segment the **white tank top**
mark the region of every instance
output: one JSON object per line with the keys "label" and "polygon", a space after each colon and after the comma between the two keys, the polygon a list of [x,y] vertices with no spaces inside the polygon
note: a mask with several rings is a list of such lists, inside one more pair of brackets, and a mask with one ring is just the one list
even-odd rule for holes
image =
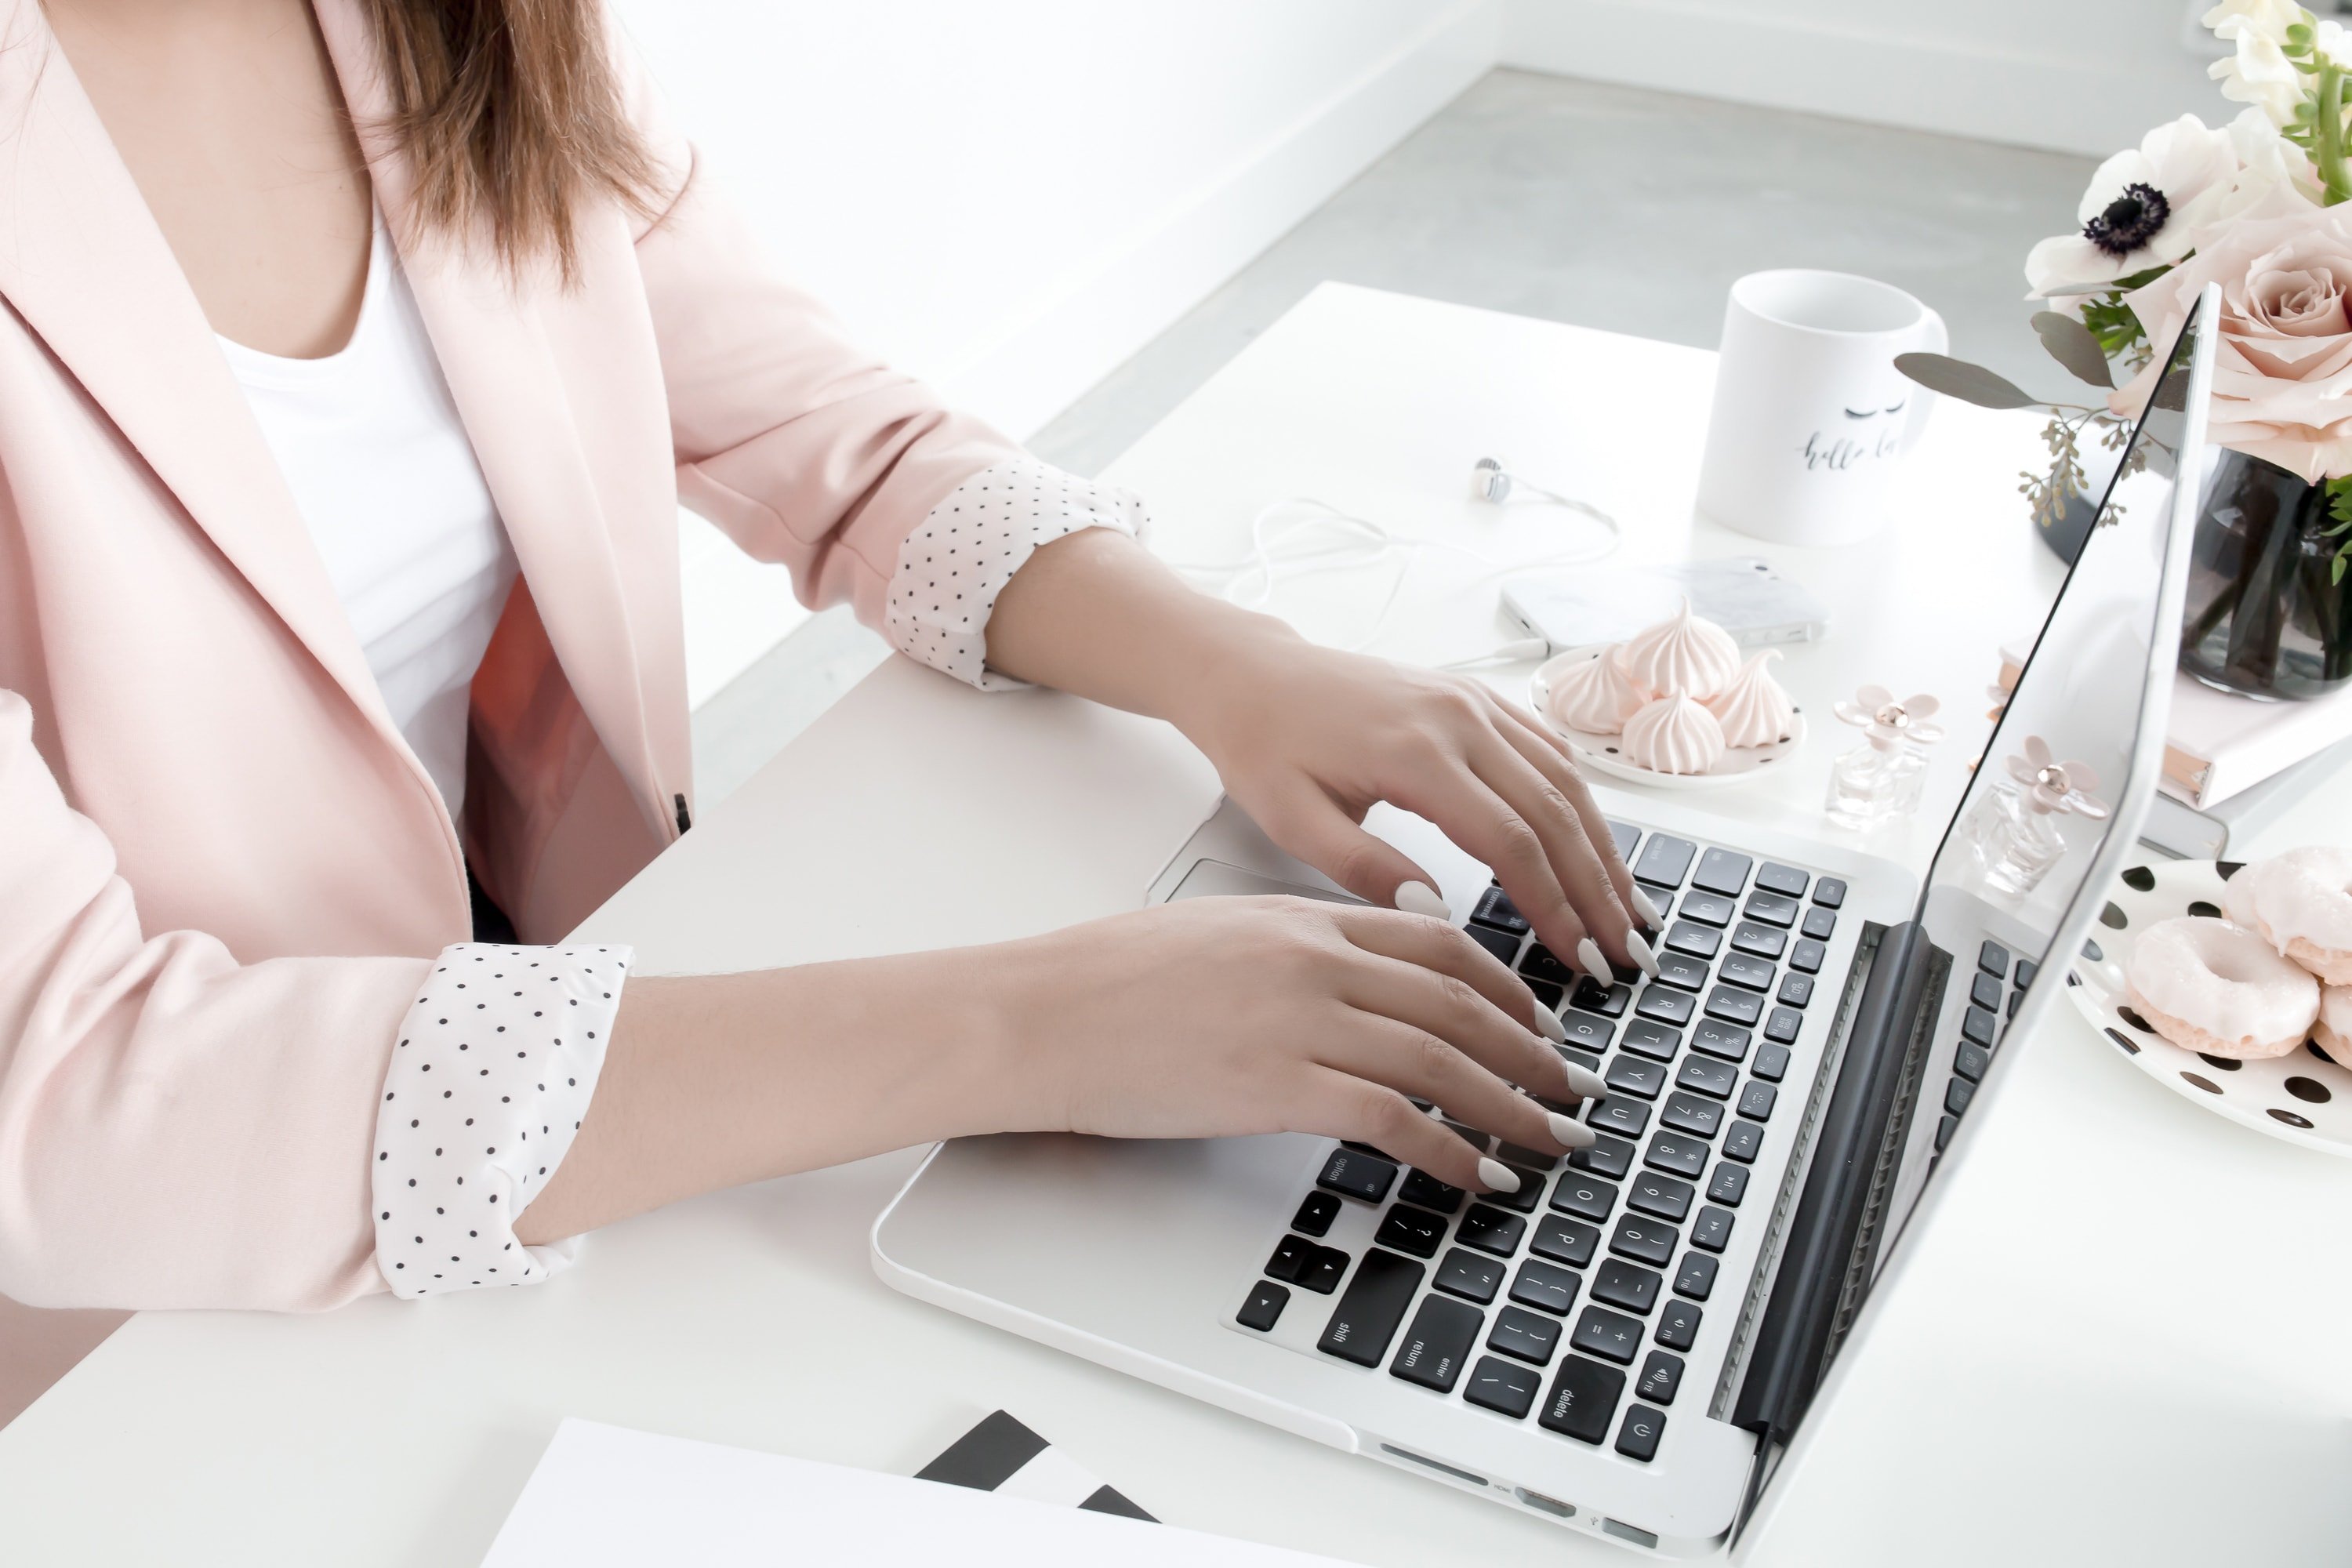
{"label": "white tank top", "polygon": [[454,818],[463,811],[470,686],[517,574],[516,559],[436,360],[414,297],[379,217],[359,320],[349,344],[323,359],[285,359],[218,339],[310,531],[394,723],[435,783]]}

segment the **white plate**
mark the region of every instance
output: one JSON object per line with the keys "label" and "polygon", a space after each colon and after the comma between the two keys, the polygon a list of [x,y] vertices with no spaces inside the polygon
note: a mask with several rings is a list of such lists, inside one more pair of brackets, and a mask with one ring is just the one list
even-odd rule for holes
{"label": "white plate", "polygon": [[1762,771],[1781,771],[1774,765],[1794,757],[1806,738],[1806,723],[1801,710],[1793,718],[1790,735],[1765,747],[1727,748],[1723,757],[1705,773],[1671,775],[1633,763],[1622,752],[1619,737],[1575,730],[1561,724],[1552,716],[1549,700],[1552,685],[1563,671],[1610,652],[1615,644],[1595,644],[1558,654],[1539,667],[1531,678],[1531,704],[1547,726],[1567,740],[1578,763],[1603,775],[1671,792],[1718,789],[1744,782]]}
{"label": "white plate", "polygon": [[2159,860],[2126,870],[2068,974],[2067,993],[2092,1024],[2138,1068],[2198,1105],[2266,1134],[2342,1156],[2352,1156],[2352,1074],[2307,1044],[2283,1057],[2243,1062],[2185,1050],[2164,1040],[2129,1007],[2124,974],[2136,931],[2178,915],[2219,913],[2224,880],[2239,868],[2234,862]]}

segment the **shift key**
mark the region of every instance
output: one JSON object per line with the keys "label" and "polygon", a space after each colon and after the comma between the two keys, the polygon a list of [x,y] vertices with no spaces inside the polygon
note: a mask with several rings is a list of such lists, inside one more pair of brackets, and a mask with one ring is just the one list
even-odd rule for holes
{"label": "shift key", "polygon": [[1318,1350],[1366,1367],[1379,1366],[1424,1276],[1423,1265],[1393,1253],[1372,1247],[1367,1251],[1341,1297],[1318,1343]]}

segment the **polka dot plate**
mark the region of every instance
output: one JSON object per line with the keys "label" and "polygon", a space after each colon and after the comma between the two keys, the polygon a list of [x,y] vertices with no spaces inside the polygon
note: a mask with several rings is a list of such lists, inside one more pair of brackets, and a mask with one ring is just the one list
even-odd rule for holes
{"label": "polka dot plate", "polygon": [[2219,915],[2224,880],[2239,869],[2236,862],[2158,860],[2126,870],[2067,976],[2067,993],[2109,1046],[2160,1083],[2221,1116],[2270,1135],[2339,1155],[2352,1156],[2352,1074],[2308,1043],[2278,1058],[2241,1061],[2188,1051],[2163,1040],[2129,1005],[2124,975],[2135,932],[2164,920],[2184,915]]}
{"label": "polka dot plate", "polygon": [[1771,745],[1729,749],[1711,769],[1697,774],[1667,774],[1634,763],[1623,753],[1620,737],[1574,730],[1559,723],[1551,716],[1551,686],[1569,668],[1608,653],[1615,645],[1596,643],[1555,656],[1538,668],[1531,679],[1531,706],[1553,731],[1567,740],[1577,762],[1596,773],[1654,788],[1673,791],[1700,791],[1738,784],[1763,773],[1782,771],[1774,765],[1794,756],[1806,740],[1806,721],[1801,710],[1793,716],[1790,733]]}

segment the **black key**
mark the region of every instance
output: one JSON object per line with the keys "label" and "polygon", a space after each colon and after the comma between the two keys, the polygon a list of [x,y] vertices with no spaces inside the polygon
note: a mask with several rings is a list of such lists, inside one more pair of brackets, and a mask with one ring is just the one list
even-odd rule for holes
{"label": "black key", "polygon": [[1597,1447],[1606,1436],[1625,1380],[1622,1372],[1572,1355],[1562,1362],[1538,1413],[1538,1423],[1548,1429]]}
{"label": "black key", "polygon": [[1586,975],[1579,980],[1572,1000],[1575,1007],[1612,1019],[1622,1016],[1631,1001],[1632,988],[1623,983],[1614,983],[1604,987],[1593,976]]}
{"label": "black key", "polygon": [[1983,1047],[1964,1040],[1958,1047],[1953,1069],[1959,1077],[1972,1083],[1980,1082],[1990,1064],[1990,1054]]}
{"label": "black key", "polygon": [[1768,862],[1756,873],[1756,885],[1759,889],[1793,898],[1802,898],[1810,879],[1808,874],[1796,868]]}
{"label": "black key", "polygon": [[1763,1008],[1762,999],[1756,993],[1732,985],[1717,984],[1708,994],[1706,1010],[1710,1016],[1740,1026],[1753,1026],[1758,1022]]}
{"label": "black key", "polygon": [[1938,1154],[1945,1150],[1958,1124],[1958,1119],[1950,1114],[1945,1114],[1940,1118],[1935,1138],[1935,1150]]}
{"label": "black key", "polygon": [[1970,988],[1970,1000],[1974,1005],[1997,1014],[2001,1002],[2002,985],[2000,978],[1980,973],[1972,978]]}
{"label": "black key", "polygon": [[1456,1241],[1506,1258],[1515,1252],[1527,1226],[1527,1221],[1520,1216],[1475,1203],[1460,1223],[1456,1232]]}
{"label": "black key", "polygon": [[1705,1165],[1708,1151],[1706,1142],[1684,1135],[1661,1131],[1653,1136],[1645,1154],[1645,1163],[1651,1166],[1690,1177],[1697,1176]]}
{"label": "black key", "polygon": [[1744,1163],[1752,1163],[1759,1151],[1764,1132],[1764,1129],[1750,1121],[1733,1121],[1725,1138],[1723,1152],[1727,1158]]}
{"label": "black key", "polygon": [[1694,889],[1727,895],[1737,895],[1744,889],[1752,863],[1751,858],[1719,848],[1709,847],[1700,858],[1696,870],[1691,879]]}
{"label": "black key", "polygon": [[1659,982],[1694,992],[1703,989],[1708,982],[1708,964],[1703,960],[1670,950],[1654,954],[1660,970],[1656,978]]}
{"label": "black key", "polygon": [[1723,1116],[1723,1106],[1718,1102],[1678,1089],[1669,1096],[1661,1119],[1663,1125],[1704,1138],[1712,1138],[1719,1129]]}
{"label": "black key", "polygon": [[1719,949],[1723,934],[1720,931],[1685,920],[1674,922],[1664,937],[1664,947],[1704,960],[1712,960]]}
{"label": "black key", "polygon": [[1683,918],[1717,927],[1728,926],[1737,914],[1737,901],[1724,895],[1697,891],[1684,895],[1679,910]]}
{"label": "black key", "polygon": [[1640,1405],[1630,1405],[1622,1422],[1614,1447],[1617,1453],[1638,1462],[1648,1462],[1655,1456],[1666,1419],[1662,1413]]}
{"label": "black key", "polygon": [[1811,899],[1814,903],[1834,910],[1842,907],[1847,891],[1847,884],[1842,879],[1823,877],[1815,883]]}
{"label": "black key", "polygon": [[1610,1248],[1612,1253],[1662,1268],[1669,1262],[1679,1238],[1673,1226],[1630,1215],[1620,1221],[1611,1237]]}
{"label": "black key", "polygon": [[1557,1011],[1562,1004],[1564,993],[1561,985],[1538,979],[1523,977],[1523,981],[1536,999],[1547,1007]]}
{"label": "black key", "polygon": [[1979,1045],[1989,1047],[1993,1044],[1999,1022],[1994,1015],[1982,1007],[1972,1005],[1964,1012],[1961,1032],[1966,1038]]}
{"label": "black key", "polygon": [[1786,931],[1744,919],[1733,930],[1731,938],[1732,945],[1738,950],[1775,960],[1780,957],[1787,942]]}
{"label": "black key", "polygon": [[[1497,1158],[1516,1167],[1525,1167],[1541,1171],[1549,1171],[1556,1165],[1560,1156],[1526,1148],[1505,1141],[1496,1149],[1496,1153]],[[1401,1194],[1401,1199],[1406,1194]]]}
{"label": "black key", "polygon": [[1784,1079],[1791,1057],[1786,1046],[1776,1043],[1768,1045],[1759,1051],[1751,1070],[1755,1077],[1777,1083]]}
{"label": "black key", "polygon": [[1769,992],[1772,987],[1777,971],[1772,963],[1748,954],[1734,952],[1725,957],[1718,972],[1721,979],[1727,983],[1759,992]]}
{"label": "black key", "polygon": [[1525,976],[1565,988],[1572,986],[1577,975],[1572,966],[1563,962],[1540,942],[1530,945],[1519,964],[1519,972]]}
{"label": "black key", "polygon": [[1825,961],[1826,952],[1825,944],[1819,940],[1804,939],[1794,943],[1790,953],[1789,962],[1792,968],[1809,974],[1818,973]]}
{"label": "black key", "polygon": [[1448,1120],[1441,1124],[1481,1154],[1489,1152],[1494,1142],[1492,1136],[1479,1130]]}
{"label": "black key", "polygon": [[1607,1050],[1616,1028],[1608,1019],[1598,1015],[1570,1009],[1560,1015],[1566,1036],[1566,1045],[1600,1052]]}
{"label": "black key", "polygon": [[1672,912],[1677,897],[1676,892],[1673,889],[1653,884],[1641,884],[1641,889],[1646,896],[1663,922]]}
{"label": "black key", "polygon": [[1702,1316],[1701,1309],[1690,1302],[1676,1300],[1669,1301],[1659,1321],[1655,1337],[1658,1343],[1675,1351],[1692,1348]]}
{"label": "black key", "polygon": [[1564,1329],[1559,1320],[1516,1307],[1506,1307],[1499,1311],[1486,1342],[1490,1348],[1539,1366],[1549,1364]]}
{"label": "black key", "polygon": [[1751,1080],[1743,1089],[1738,1107],[1739,1115],[1750,1121],[1759,1122],[1768,1121],[1777,1098],[1777,1089],[1769,1083]]}
{"label": "black key", "polygon": [[1979,969],[1999,981],[2007,977],[2012,957],[2006,948],[1995,942],[1988,940],[1981,944],[1978,961]]}
{"label": "black key", "polygon": [[1632,824],[1609,819],[1606,824],[1612,835],[1614,846],[1621,858],[1631,858],[1643,830]]}
{"label": "black key", "polygon": [[1594,1275],[1591,1300],[1646,1315],[1657,1304],[1664,1282],[1660,1274],[1612,1258],[1604,1260]]}
{"label": "black key", "polygon": [[1653,833],[1631,869],[1638,879],[1677,889],[1683,883],[1696,848],[1692,843],[1663,834]]}
{"label": "black key", "polygon": [[1320,1249],[1315,1243],[1297,1235],[1285,1235],[1261,1270],[1271,1279],[1293,1283],[1298,1279],[1314,1254]]}
{"label": "black key", "polygon": [[1816,906],[1806,910],[1799,928],[1801,936],[1824,942],[1834,934],[1836,917],[1833,911]]}
{"label": "black key", "polygon": [[1692,1037],[1695,1048],[1736,1063],[1745,1057],[1753,1037],[1748,1029],[1717,1020],[1703,1020],[1694,1026]]}
{"label": "black key", "polygon": [[1679,1222],[1687,1214],[1695,1191],[1691,1184],[1677,1178],[1646,1171],[1637,1173],[1631,1179],[1627,1203],[1629,1208],[1658,1218]]}
{"label": "black key", "polygon": [[1956,1076],[1948,1082],[1943,1108],[1949,1114],[1957,1117],[1964,1114],[1973,1096],[1975,1086],[1964,1079]]}
{"label": "black key", "polygon": [[1588,1124],[1597,1131],[1612,1131],[1629,1137],[1638,1137],[1646,1128],[1651,1112],[1650,1106],[1638,1100],[1624,1099],[1612,1095],[1597,1102],[1587,1119]]}
{"label": "black key", "polygon": [[1538,1372],[1490,1356],[1480,1358],[1464,1388],[1465,1402],[1492,1410],[1518,1420],[1531,1409],[1542,1385]]}
{"label": "black key", "polygon": [[1560,1055],[1566,1059],[1592,1071],[1599,1071],[1601,1058],[1593,1053],[1580,1049],[1565,1047],[1558,1047]]}
{"label": "black key", "polygon": [[1441,1215],[1399,1204],[1391,1208],[1381,1222],[1374,1237],[1376,1244],[1424,1258],[1434,1257],[1444,1238],[1448,1222]]}
{"label": "black key", "polygon": [[1713,1202],[1737,1207],[1740,1202],[1750,1173],[1745,1165],[1718,1162],[1707,1189],[1707,1197]]}
{"label": "black key", "polygon": [[1336,1290],[1349,1266],[1349,1257],[1345,1251],[1328,1247],[1318,1247],[1303,1267],[1296,1281],[1301,1288],[1318,1294],[1328,1295]]}
{"label": "black key", "polygon": [[1512,1301],[1564,1316],[1570,1308],[1581,1283],[1580,1274],[1531,1258],[1520,1263],[1511,1283],[1509,1297]]}
{"label": "black key", "polygon": [[1721,1252],[1727,1245],[1735,1219],[1729,1211],[1716,1206],[1705,1206],[1700,1209],[1692,1231],[1692,1245],[1712,1252]]}
{"label": "black key", "polygon": [[1675,1279],[1675,1289],[1677,1294],[1704,1301],[1709,1297],[1719,1266],[1717,1258],[1696,1252],[1686,1252],[1684,1256]]}
{"label": "black key", "polygon": [[1290,1297],[1290,1292],[1284,1285],[1262,1279],[1255,1285],[1248,1298],[1236,1315],[1236,1320],[1242,1326],[1263,1332],[1270,1331],[1276,1323]]}
{"label": "black key", "polygon": [[1676,1085],[1718,1099],[1728,1099],[1739,1077],[1737,1068],[1728,1063],[1695,1054],[1685,1058],[1675,1076]]}
{"label": "black key", "polygon": [[1570,1157],[1570,1165],[1577,1170],[1612,1178],[1622,1177],[1633,1166],[1634,1145],[1627,1141],[1600,1134],[1593,1145],[1574,1152]]}
{"label": "black key", "polygon": [[1696,1008],[1695,999],[1690,993],[1654,984],[1644,987],[1636,1005],[1636,1011],[1641,1016],[1675,1026],[1686,1025],[1690,1020]]}
{"label": "black key", "polygon": [[1680,1030],[1654,1022],[1637,1018],[1625,1024],[1621,1049],[1662,1062],[1670,1061],[1679,1049],[1683,1037]]}
{"label": "black key", "polygon": [[1546,1177],[1538,1172],[1510,1166],[1519,1180],[1519,1187],[1514,1192],[1493,1191],[1481,1195],[1483,1202],[1525,1214],[1532,1212],[1540,1196]]}
{"label": "black key", "polygon": [[2007,1016],[2013,1019],[2026,994],[2021,990],[2012,989],[2010,994],[2005,1012]]}
{"label": "black key", "polygon": [[1529,1247],[1531,1253],[1552,1261],[1578,1268],[1590,1266],[1602,1236],[1598,1226],[1591,1223],[1555,1214],[1538,1219]]}
{"label": "black key", "polygon": [[1307,1194],[1291,1221],[1291,1228],[1310,1236],[1320,1237],[1328,1233],[1329,1226],[1339,1212],[1341,1206],[1338,1198],[1330,1193],[1318,1191]]}
{"label": "black key", "polygon": [[2039,964],[2032,960],[2021,958],[2016,962],[2013,978],[2015,985],[2021,989],[2030,987],[2038,973]]}
{"label": "black key", "polygon": [[1449,1249],[1433,1279],[1435,1288],[1482,1304],[1491,1302],[1500,1285],[1504,1264],[1459,1247]]}
{"label": "black key", "polygon": [[1765,1021],[1764,1033],[1768,1040],[1783,1045],[1794,1042],[1801,1032],[1804,1016],[1791,1006],[1774,1006]]}
{"label": "black key", "polygon": [[1379,1365],[1426,1272],[1421,1263],[1375,1248],[1366,1253],[1346,1291],[1341,1296],[1317,1348],[1322,1352],[1369,1368]]}
{"label": "black key", "polygon": [[1612,1059],[1604,1079],[1612,1094],[1627,1094],[1654,1100],[1664,1087],[1665,1069],[1664,1064],[1628,1055],[1621,1051]]}
{"label": "black key", "polygon": [[1743,912],[1751,919],[1784,929],[1794,925],[1801,909],[1795,900],[1776,893],[1759,891],[1749,895]]}
{"label": "black key", "polygon": [[1433,1294],[1423,1299],[1402,1341],[1389,1369],[1393,1376],[1440,1392],[1450,1392],[1459,1376],[1485,1319],[1477,1309],[1448,1298]]}
{"label": "black key", "polygon": [[1398,1195],[1401,1203],[1412,1204],[1445,1214],[1452,1214],[1458,1210],[1465,1194],[1463,1189],[1450,1185],[1415,1168],[1407,1172]]}
{"label": "black key", "polygon": [[1685,1366],[1681,1359],[1664,1351],[1654,1350],[1646,1357],[1635,1391],[1640,1397],[1663,1405],[1670,1405],[1675,1398]]}
{"label": "black key", "polygon": [[1502,930],[1473,922],[1466,929],[1466,934],[1507,967],[1515,961],[1521,940],[1521,933]]}
{"label": "black key", "polygon": [[1783,977],[1777,994],[1778,1001],[1786,1005],[1800,1008],[1805,1007],[1809,1003],[1815,983],[1812,978],[1801,973],[1791,973]]}
{"label": "black key", "polygon": [[1317,1182],[1320,1186],[1368,1203],[1379,1203],[1384,1198],[1399,1174],[1399,1165],[1382,1157],[1342,1147],[1333,1151]]}
{"label": "black key", "polygon": [[1571,1336],[1571,1346],[1622,1363],[1630,1363],[1640,1348],[1644,1333],[1643,1323],[1602,1308],[1587,1306]]}
{"label": "black key", "polygon": [[1560,1178],[1550,1197],[1549,1205],[1552,1209],[1597,1222],[1605,1221],[1612,1211],[1619,1191],[1615,1184],[1588,1178],[1570,1172]]}
{"label": "black key", "polygon": [[1500,886],[1491,886],[1482,897],[1471,918],[1472,921],[1522,935],[1529,930],[1529,923]]}

